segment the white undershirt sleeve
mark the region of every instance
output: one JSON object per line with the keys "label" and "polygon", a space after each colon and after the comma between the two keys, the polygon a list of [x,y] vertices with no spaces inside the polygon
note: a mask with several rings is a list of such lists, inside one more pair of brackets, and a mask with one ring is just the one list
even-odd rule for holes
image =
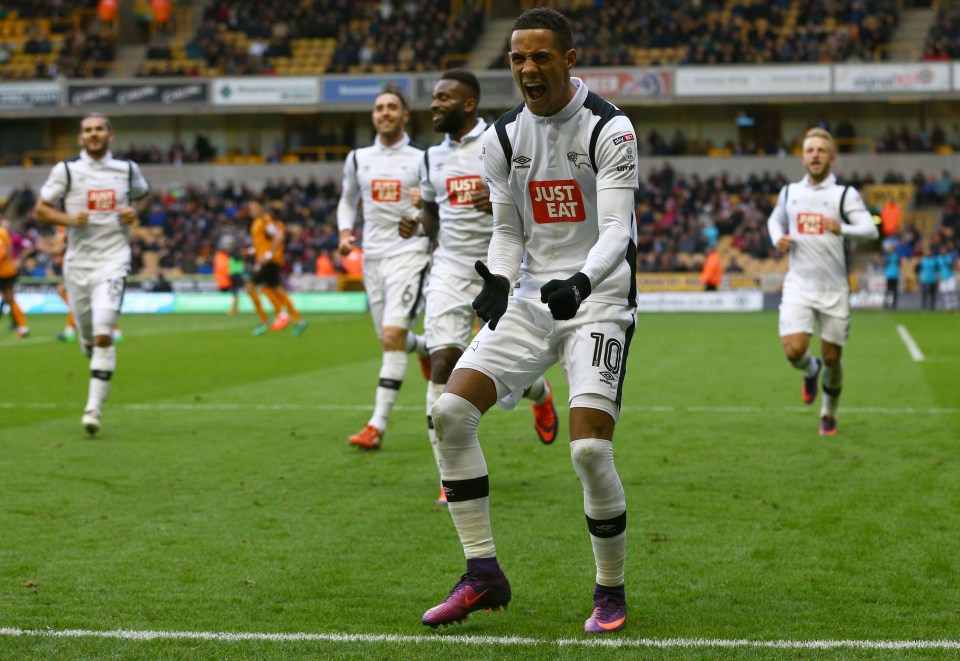
{"label": "white undershirt sleeve", "polygon": [[523,226],[521,214],[514,203],[493,202],[493,232],[488,250],[487,265],[491,273],[505,277],[512,286],[519,276],[519,268],[523,256],[524,244]]}
{"label": "white undershirt sleeve", "polygon": [[340,198],[337,207],[337,225],[340,232],[353,230],[356,223],[357,210],[360,194],[360,189],[356,171],[354,154],[352,151],[347,157],[344,167]]}
{"label": "white undershirt sleeve", "polygon": [[850,188],[845,199],[846,215],[848,223],[841,223],[841,231],[843,236],[860,241],[868,241],[878,238],[879,232],[871,214],[856,189]]}
{"label": "white undershirt sleeve", "polygon": [[605,188],[597,192],[597,213],[599,228],[599,237],[596,244],[589,251],[582,272],[589,278],[592,288],[596,288],[597,284],[605,279],[625,259],[629,242],[632,237],[630,224],[634,222],[634,188]]}
{"label": "white undershirt sleeve", "polygon": [[770,215],[767,222],[768,232],[772,244],[775,248],[779,241],[786,233],[788,229],[788,218],[785,209],[784,192],[788,188],[784,186],[779,193],[777,203]]}

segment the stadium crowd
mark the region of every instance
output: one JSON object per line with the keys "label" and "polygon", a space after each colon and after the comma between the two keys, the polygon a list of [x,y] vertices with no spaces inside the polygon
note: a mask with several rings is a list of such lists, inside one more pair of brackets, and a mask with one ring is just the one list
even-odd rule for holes
{"label": "stadium crowd", "polygon": [[[294,57],[294,40],[323,39],[335,40],[336,44],[324,69],[326,73],[437,70],[443,66],[443,56],[470,52],[482,31],[485,15],[478,7],[468,2],[456,16],[451,11],[451,3],[446,0],[394,3],[325,2],[321,0],[294,3],[283,0],[214,2],[205,11],[201,25],[185,45],[180,63],[171,68],[157,69],[145,64],[137,75],[179,75],[194,76],[212,72],[229,75],[271,75],[277,73],[277,59]],[[162,37],[152,41],[147,50],[147,60],[178,60],[168,40]]]}
{"label": "stadium crowd", "polygon": [[[449,0],[358,2],[353,1],[217,0],[206,5],[199,27],[188,38],[159,31],[146,47],[147,60],[136,76],[269,75],[278,73],[277,60],[294,57],[293,40],[326,39],[336,42],[322,69],[325,73],[439,70],[446,56],[469,53],[483,32],[485,14],[475,3],[463,3],[456,15]],[[776,0],[770,4],[741,0],[732,3],[713,0],[691,3],[680,0],[626,0],[615,3],[593,3],[569,9],[581,66],[771,63],[873,61],[888,41],[899,20],[899,4],[894,0],[857,0],[853,2]],[[103,76],[114,59],[116,35],[101,19],[87,20],[82,30],[58,34],[53,42],[34,24],[27,39],[0,46],[0,76],[18,79]],[[17,0],[2,4],[0,22],[9,14],[17,20],[64,16],[83,9],[88,17],[97,4],[96,0]],[[924,54],[925,59],[957,57],[957,12],[944,7],[928,38]],[[32,61],[30,67],[4,65],[18,53],[47,53],[56,56]],[[490,66],[505,67],[504,58],[498,56]],[[152,67],[151,62],[167,62],[170,66]]]}
{"label": "stadium crowd", "polygon": [[953,59],[960,59],[960,8],[954,3],[939,3],[936,17],[929,31],[924,44],[922,59],[926,61],[945,61]]}
{"label": "stadium crowd", "polygon": [[107,74],[110,64],[115,60],[116,46],[116,33],[111,27],[90,13],[96,6],[96,0],[12,0],[0,4],[0,34],[7,35],[6,39],[0,38],[0,80],[53,79],[61,77],[76,78],[102,77]]}
{"label": "stadium crowd", "polygon": [[[288,226],[287,273],[315,273],[319,260],[341,274],[345,270],[337,253],[336,205],[340,194],[338,181],[311,178],[306,181],[267,180],[260,190],[243,183],[175,186],[157,193],[132,241],[134,275],[161,270],[172,276],[211,273],[218,238],[230,233],[240,248],[250,245],[244,202],[262,195],[270,212]],[[638,231],[638,272],[679,272],[700,270],[705,255],[722,237],[729,236],[733,248],[747,259],[768,260],[777,258],[767,233],[766,222],[782,185],[788,181],[784,174],[765,172],[741,178],[720,174],[703,177],[679,172],[667,161],[642,177],[636,196]],[[919,172],[909,179],[901,173],[887,172],[880,180],[853,172],[844,181],[860,189],[874,183],[914,183],[922,203],[939,205],[939,219],[931,239],[934,247],[953,243],[960,228],[960,178],[952,179],[947,171],[931,177]],[[24,275],[51,276],[56,256],[43,252],[44,238],[31,217],[30,203],[25,202],[18,207],[24,218],[19,230],[29,248],[20,256]],[[905,224],[897,229],[903,257],[921,253],[924,235],[915,225]],[[18,193],[18,200],[37,199],[27,184]]]}

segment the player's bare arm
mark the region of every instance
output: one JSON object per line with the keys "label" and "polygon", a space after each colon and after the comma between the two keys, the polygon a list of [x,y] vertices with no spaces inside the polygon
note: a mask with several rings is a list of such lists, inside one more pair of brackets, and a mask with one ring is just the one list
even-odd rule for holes
{"label": "player's bare arm", "polygon": [[355,238],[351,230],[341,230],[339,236],[338,250],[342,256],[346,256],[353,250],[355,243]]}
{"label": "player's bare arm", "polygon": [[493,213],[492,203],[490,201],[489,194],[490,192],[488,187],[481,186],[471,192],[472,202],[473,207],[479,211],[489,214]]}
{"label": "player's bare arm", "polygon": [[783,235],[778,241],[776,246],[778,251],[782,253],[785,253],[789,251],[793,241],[792,237],[788,235]]}
{"label": "player's bare arm", "polygon": [[82,227],[86,225],[88,221],[88,212],[82,211],[73,214],[69,214],[57,208],[43,200],[39,199],[35,207],[35,215],[36,219],[46,223],[63,225],[68,226]]}
{"label": "player's bare arm", "polygon": [[126,206],[119,208],[120,220],[123,225],[130,225],[136,222],[148,209],[151,203],[151,196],[147,194],[134,201],[131,205]]}
{"label": "player's bare arm", "polygon": [[417,235],[420,224],[419,217],[412,215],[405,215],[402,216],[398,225],[398,233],[401,238],[408,239]]}
{"label": "player's bare arm", "polygon": [[408,190],[408,194],[411,202],[414,206],[418,208],[422,208],[423,202],[421,192],[419,187],[410,187]]}
{"label": "player's bare arm", "polygon": [[822,220],[822,226],[825,231],[830,232],[836,235],[842,234],[842,227],[840,221],[834,218],[828,217]]}

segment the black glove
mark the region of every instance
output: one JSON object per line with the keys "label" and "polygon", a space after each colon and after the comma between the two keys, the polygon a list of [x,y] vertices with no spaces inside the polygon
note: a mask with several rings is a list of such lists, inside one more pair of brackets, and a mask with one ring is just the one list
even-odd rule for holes
{"label": "black glove", "polygon": [[552,280],[541,287],[541,302],[547,304],[554,319],[559,320],[568,320],[573,318],[576,314],[581,302],[589,296],[592,290],[589,279],[584,273],[579,272],[567,280]]}
{"label": "black glove", "polygon": [[499,320],[506,310],[510,286],[505,277],[493,275],[482,261],[477,260],[475,264],[476,270],[484,281],[480,294],[474,299],[472,306],[480,318],[485,321],[491,330],[495,329]]}

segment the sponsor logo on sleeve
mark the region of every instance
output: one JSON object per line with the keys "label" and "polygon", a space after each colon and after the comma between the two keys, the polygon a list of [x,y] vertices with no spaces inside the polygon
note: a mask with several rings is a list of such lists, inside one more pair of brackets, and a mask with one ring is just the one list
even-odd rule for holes
{"label": "sponsor logo on sleeve", "polygon": [[371,196],[374,202],[378,202],[395,203],[401,201],[401,196],[402,188],[400,180],[378,179],[373,179],[371,183]]}
{"label": "sponsor logo on sleeve", "polygon": [[529,189],[534,222],[540,224],[567,222],[581,222],[586,220],[586,213],[580,188],[576,180],[538,181],[530,182]]}
{"label": "sponsor logo on sleeve", "polygon": [[116,208],[116,191],[112,189],[92,189],[88,191],[88,211],[102,212],[107,211],[114,211]]}
{"label": "sponsor logo on sleeve", "polygon": [[482,179],[478,176],[461,176],[457,177],[451,177],[446,180],[446,184],[450,206],[470,206],[473,202],[473,192],[482,187]]}
{"label": "sponsor logo on sleeve", "polygon": [[[613,138],[613,143],[619,150],[621,154],[626,160],[631,161],[635,160],[636,156],[636,146],[635,136],[631,133],[626,133]],[[617,168],[621,171],[627,168]]]}

